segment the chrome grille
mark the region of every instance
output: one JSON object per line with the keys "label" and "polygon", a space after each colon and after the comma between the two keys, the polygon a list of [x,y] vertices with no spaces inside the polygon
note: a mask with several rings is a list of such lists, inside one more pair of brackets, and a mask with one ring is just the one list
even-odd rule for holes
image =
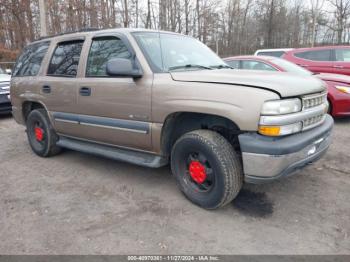
{"label": "chrome grille", "polygon": [[322,93],[320,94],[310,95],[302,97],[303,106],[303,110],[306,110],[320,105],[324,103],[326,103],[327,99],[327,93]]}
{"label": "chrome grille", "polygon": [[9,87],[10,83],[8,82],[4,82],[0,83],[0,95],[7,94],[11,93],[10,92],[10,85]]}
{"label": "chrome grille", "polygon": [[321,114],[321,115],[316,116],[303,120],[303,130],[306,130],[316,126],[321,123],[322,123],[325,118],[325,114]]}
{"label": "chrome grille", "polygon": [[4,87],[9,87],[10,86],[10,82],[0,82],[0,89]]}
{"label": "chrome grille", "polygon": [[[302,97],[303,109],[303,111],[308,111],[325,104],[327,103],[327,93],[325,92],[323,93],[315,94]],[[303,123],[303,130],[311,129],[312,128],[319,125],[320,124],[324,122],[326,112],[325,110],[322,114],[320,113],[311,117],[307,118],[302,121]]]}

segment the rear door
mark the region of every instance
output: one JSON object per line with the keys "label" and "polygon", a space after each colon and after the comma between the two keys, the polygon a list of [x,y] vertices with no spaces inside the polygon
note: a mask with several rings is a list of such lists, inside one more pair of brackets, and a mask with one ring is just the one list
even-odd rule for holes
{"label": "rear door", "polygon": [[294,62],[300,66],[301,66],[313,72],[318,73],[334,73],[334,58],[333,53],[331,49],[323,49],[319,50],[314,50],[310,51],[296,52],[294,53],[294,57],[297,58]]}
{"label": "rear door", "polygon": [[149,150],[151,147],[151,88],[153,80],[153,75],[145,75],[141,78],[135,79],[131,77],[111,77],[106,74],[106,65],[109,59],[114,58],[123,58],[130,59],[137,63],[137,58],[126,36],[122,34],[100,34],[95,35],[90,39],[86,49],[84,49],[85,69],[79,81],[77,104],[77,110],[80,118],[81,136],[85,139],[108,144],[144,150]]}
{"label": "rear door", "polygon": [[23,101],[41,101],[42,99],[40,88],[37,84],[38,75],[40,75],[42,71],[42,64],[46,64],[43,61],[47,55],[50,45],[50,41],[42,41],[28,45],[30,46],[25,47],[18,59],[14,68],[13,73],[11,80],[11,91],[14,116],[21,115],[22,113],[21,104],[22,106]]}
{"label": "rear door", "polygon": [[334,66],[334,73],[341,74],[350,75],[350,48],[338,48],[334,50],[336,59]]}
{"label": "rear door", "polygon": [[40,90],[44,104],[46,105],[54,124],[56,130],[58,134],[74,136],[79,133],[79,127],[77,119],[71,118],[68,119],[61,116],[64,114],[72,114],[76,113],[77,87],[77,75],[82,48],[84,43],[83,39],[79,38],[77,39],[71,39],[68,41],[59,42],[54,44],[53,50],[44,76],[39,79]]}

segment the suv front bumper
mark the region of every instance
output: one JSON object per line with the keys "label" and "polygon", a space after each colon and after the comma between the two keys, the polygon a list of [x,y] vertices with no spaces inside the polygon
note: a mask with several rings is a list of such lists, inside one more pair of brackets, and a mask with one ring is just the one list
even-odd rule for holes
{"label": "suv front bumper", "polygon": [[12,108],[11,103],[11,102],[8,97],[8,94],[0,94],[0,115],[3,114],[7,114],[11,113]]}
{"label": "suv front bumper", "polygon": [[326,152],[330,145],[332,129],[334,123],[332,118],[328,114],[323,124],[308,131],[293,135],[275,138],[263,136],[255,133],[248,133],[239,135],[240,146],[242,152],[243,166],[246,182],[255,184],[267,182],[292,174],[309,164],[318,160]]}

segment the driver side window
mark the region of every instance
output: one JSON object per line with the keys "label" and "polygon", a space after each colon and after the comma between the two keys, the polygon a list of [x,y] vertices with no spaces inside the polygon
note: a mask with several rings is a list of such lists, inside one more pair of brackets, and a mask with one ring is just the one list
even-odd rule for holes
{"label": "driver side window", "polygon": [[122,40],[116,37],[102,37],[93,39],[89,53],[87,64],[86,73],[86,77],[103,77],[107,76],[106,71],[106,66],[108,61],[113,58],[122,58],[131,59],[132,55]]}

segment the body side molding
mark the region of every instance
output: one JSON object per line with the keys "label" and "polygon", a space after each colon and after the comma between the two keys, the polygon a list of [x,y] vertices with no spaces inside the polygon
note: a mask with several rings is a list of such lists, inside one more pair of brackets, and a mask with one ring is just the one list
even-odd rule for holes
{"label": "body side molding", "polygon": [[147,134],[150,132],[150,123],[146,122],[131,120],[118,119],[103,117],[92,116],[57,112],[53,112],[52,114],[55,121],[61,122],[65,122],[79,124],[89,126],[105,128],[113,129],[132,132]]}

